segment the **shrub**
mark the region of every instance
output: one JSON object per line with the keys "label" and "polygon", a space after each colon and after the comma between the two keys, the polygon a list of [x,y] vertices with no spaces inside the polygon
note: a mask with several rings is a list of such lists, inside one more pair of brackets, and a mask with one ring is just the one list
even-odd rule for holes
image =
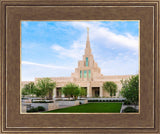
{"label": "shrub", "polygon": [[45,111],[45,108],[41,106],[39,106],[35,108],[34,107],[29,110],[26,111],[28,112],[34,112]]}
{"label": "shrub", "polygon": [[44,101],[32,101],[32,103],[53,103],[53,101],[48,101],[42,100]]}
{"label": "shrub", "polygon": [[38,111],[45,111],[45,108],[42,106],[38,106],[37,109],[38,107]]}
{"label": "shrub", "polygon": [[[88,102],[124,102],[124,100],[112,100],[108,99],[110,100],[88,100]],[[123,104],[128,105],[131,103],[127,102]]]}
{"label": "shrub", "polygon": [[124,101],[124,105],[131,105],[131,102],[126,100]]}
{"label": "shrub", "polygon": [[38,108],[32,108],[29,110],[26,111],[28,112],[38,112]]}
{"label": "shrub", "polygon": [[137,112],[138,112],[138,110],[132,107],[128,107],[124,109],[123,112],[124,113]]}

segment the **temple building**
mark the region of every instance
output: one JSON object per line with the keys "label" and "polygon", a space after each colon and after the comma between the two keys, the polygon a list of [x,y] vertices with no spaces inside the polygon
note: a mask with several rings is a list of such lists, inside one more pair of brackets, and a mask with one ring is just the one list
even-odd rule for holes
{"label": "temple building", "polygon": [[[54,93],[54,97],[66,97],[61,94],[61,88],[67,84],[69,83],[73,83],[80,86],[80,87],[84,87],[87,91],[87,96],[85,97],[110,97],[110,94],[104,90],[102,88],[104,82],[111,81],[115,82],[117,84],[118,90],[115,96],[115,97],[119,96],[119,91],[121,90],[121,86],[122,86],[120,81],[123,79],[123,80],[127,79],[132,76],[130,75],[114,75],[108,76],[110,75],[104,76],[105,75],[101,74],[101,70],[98,66],[94,59],[91,48],[89,36],[89,28],[87,28],[87,36],[85,52],[84,51],[83,59],[79,61],[78,62],[78,66],[75,70],[71,75],[70,77],[50,77],[52,80],[56,82],[56,87],[53,91]],[[42,79],[40,78],[35,78],[35,83],[38,79]]]}

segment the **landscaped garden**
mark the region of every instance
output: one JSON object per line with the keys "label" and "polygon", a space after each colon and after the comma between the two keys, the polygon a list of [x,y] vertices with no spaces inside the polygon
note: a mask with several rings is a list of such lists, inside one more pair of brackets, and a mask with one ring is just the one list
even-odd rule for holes
{"label": "landscaped garden", "polygon": [[120,113],[120,108],[121,110],[122,103],[115,103],[109,102],[111,103],[107,103],[103,102],[105,103],[91,103],[75,106],[74,106],[66,108],[59,109],[45,112],[46,113]]}
{"label": "landscaped garden", "polygon": [[[113,82],[108,82],[108,81],[103,83],[103,89],[107,91],[109,93],[111,98],[82,98],[87,95],[87,90],[73,83],[69,83],[62,88],[60,92],[65,96],[68,98],[64,98],[58,99],[53,100],[53,90],[56,86],[56,83],[52,81],[52,80],[48,78],[40,79],[36,84],[32,82],[24,85],[23,89],[22,90],[22,95],[25,99],[26,95],[30,95],[30,97],[35,96],[40,98],[29,98],[28,101],[22,98],[22,103],[24,113],[25,112],[41,112],[45,110],[48,113],[119,113],[138,112],[139,94],[139,80],[138,75],[134,75],[136,76],[133,76],[127,80],[121,80],[122,86],[120,93],[120,95],[124,98],[122,99],[116,98],[112,98],[112,96],[115,96],[117,91],[117,85]],[[44,107],[43,109],[40,107]]]}

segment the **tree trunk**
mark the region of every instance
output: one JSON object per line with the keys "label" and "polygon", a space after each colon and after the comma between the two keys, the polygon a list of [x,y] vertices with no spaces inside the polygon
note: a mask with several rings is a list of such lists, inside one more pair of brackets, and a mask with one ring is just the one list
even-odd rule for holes
{"label": "tree trunk", "polygon": [[53,95],[52,97],[53,93],[53,90],[49,90],[49,100],[52,100],[53,99]]}

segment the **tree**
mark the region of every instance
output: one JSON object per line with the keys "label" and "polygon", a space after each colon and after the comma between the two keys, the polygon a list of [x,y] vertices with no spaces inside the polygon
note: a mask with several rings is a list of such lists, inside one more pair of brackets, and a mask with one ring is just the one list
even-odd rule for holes
{"label": "tree", "polygon": [[25,89],[22,89],[22,96],[25,97],[23,96],[28,95],[28,91],[27,93]]}
{"label": "tree", "polygon": [[133,76],[127,80],[121,80],[122,86],[121,92],[120,92],[123,97],[127,99],[126,100],[135,105],[139,104],[138,103],[139,91],[139,76],[137,75],[135,75]]}
{"label": "tree", "polygon": [[23,96],[28,95],[34,95],[35,93],[36,87],[34,83],[32,82],[28,82],[30,83],[25,84],[23,88],[22,89],[22,94]]}
{"label": "tree", "polygon": [[47,96],[47,93],[49,95],[49,99],[52,99],[53,91],[54,87],[55,89],[56,83],[54,82],[49,78],[42,78],[44,79],[39,79],[36,85],[37,89],[36,92],[36,94],[39,98],[39,96],[43,98],[46,96]]}
{"label": "tree", "polygon": [[110,93],[111,98],[114,94],[115,97],[117,90],[117,84],[113,83],[115,82],[110,81],[108,82],[103,83],[103,89],[107,91],[109,93]]}
{"label": "tree", "polygon": [[62,91],[64,95],[70,98],[70,97],[74,97],[76,100],[80,92],[80,90],[79,86],[76,85],[72,83],[70,83],[68,84],[62,88]]}
{"label": "tree", "polygon": [[87,94],[87,90],[85,88],[81,87],[80,90],[80,97],[84,97],[83,96],[85,97]]}

